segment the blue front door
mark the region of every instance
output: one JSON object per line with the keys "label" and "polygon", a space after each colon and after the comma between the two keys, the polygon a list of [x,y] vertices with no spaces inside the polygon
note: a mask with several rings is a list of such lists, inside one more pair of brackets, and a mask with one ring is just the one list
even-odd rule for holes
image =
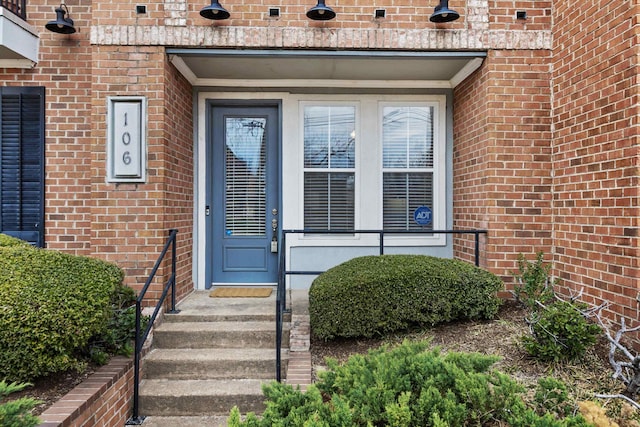
{"label": "blue front door", "polygon": [[277,106],[223,106],[213,105],[210,109],[210,127],[208,147],[208,207],[209,215],[207,284],[241,283],[272,284],[277,282],[277,263],[279,215],[279,127]]}

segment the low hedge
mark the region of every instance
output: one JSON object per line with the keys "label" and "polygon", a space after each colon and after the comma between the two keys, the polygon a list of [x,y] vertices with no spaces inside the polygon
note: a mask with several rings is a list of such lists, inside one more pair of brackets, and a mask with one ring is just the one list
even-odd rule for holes
{"label": "low hedge", "polygon": [[[96,259],[35,248],[28,245],[0,244],[0,379],[21,382],[82,366],[76,353],[85,349],[91,337],[103,333],[111,314],[111,297],[123,278],[122,271],[115,265]],[[6,243],[8,238],[2,236],[2,241]]]}
{"label": "low hedge", "polygon": [[459,319],[490,319],[497,314],[501,302],[496,293],[503,288],[503,283],[496,275],[460,260],[446,259],[420,255],[381,255],[355,258],[333,268],[318,276],[313,282],[309,291],[309,305],[311,329],[317,337],[327,340],[339,337],[369,337],[405,329],[411,326],[428,326]]}

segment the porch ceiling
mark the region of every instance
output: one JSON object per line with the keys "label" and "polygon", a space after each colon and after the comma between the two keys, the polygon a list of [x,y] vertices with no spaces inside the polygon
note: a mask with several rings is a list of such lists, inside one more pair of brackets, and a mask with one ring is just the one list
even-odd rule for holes
{"label": "porch ceiling", "polygon": [[481,65],[486,53],[478,52],[340,51],[276,50],[177,49],[166,49],[171,61],[194,86],[262,87],[274,88],[297,87],[397,88],[454,88]]}

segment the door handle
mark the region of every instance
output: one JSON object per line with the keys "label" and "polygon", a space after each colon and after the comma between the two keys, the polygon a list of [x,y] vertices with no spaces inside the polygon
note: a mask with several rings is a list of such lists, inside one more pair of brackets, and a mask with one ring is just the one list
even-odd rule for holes
{"label": "door handle", "polygon": [[275,218],[273,218],[271,222],[272,230],[275,232],[277,230],[278,226],[278,220]]}

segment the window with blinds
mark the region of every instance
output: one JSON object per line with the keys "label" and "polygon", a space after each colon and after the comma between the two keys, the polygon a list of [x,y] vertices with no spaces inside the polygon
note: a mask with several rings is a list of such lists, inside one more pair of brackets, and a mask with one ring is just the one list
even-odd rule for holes
{"label": "window with blinds", "polygon": [[266,118],[225,117],[225,231],[227,235],[242,236],[263,236],[266,232],[266,191],[265,168],[266,164],[265,143],[265,135]]}
{"label": "window with blinds", "polygon": [[418,225],[414,220],[414,211],[421,206],[433,207],[434,140],[433,131],[434,108],[418,106],[385,106],[382,110],[383,190],[383,229],[388,230],[417,230],[432,229],[432,225]]}
{"label": "window with blinds", "polygon": [[354,106],[336,105],[310,105],[304,107],[304,229],[323,230],[346,230],[354,228],[355,200],[354,194],[355,174],[355,139],[356,111]]}

